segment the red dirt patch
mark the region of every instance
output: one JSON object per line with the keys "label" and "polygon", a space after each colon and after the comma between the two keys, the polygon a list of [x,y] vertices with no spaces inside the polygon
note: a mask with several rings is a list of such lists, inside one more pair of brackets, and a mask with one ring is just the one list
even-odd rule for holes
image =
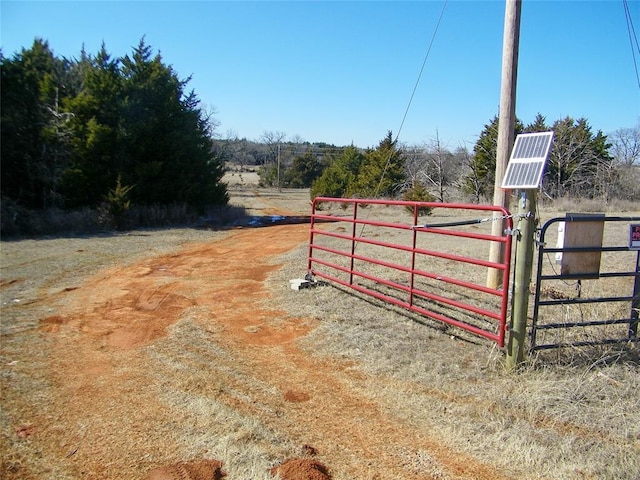
{"label": "red dirt patch", "polygon": [[213,313],[216,323],[222,323],[229,332],[228,337],[240,340],[243,344],[262,345],[275,345],[289,342],[307,333],[310,328],[302,322],[276,318],[280,312],[263,313],[252,303],[264,295],[259,291],[267,275],[278,266],[267,264],[268,256],[286,251],[302,242],[307,237],[306,224],[287,228],[289,233],[284,239],[281,226],[260,230],[260,246],[256,245],[256,230],[240,230],[232,234],[226,241],[209,244],[197,244],[182,253],[157,257],[126,267],[116,267],[86,282],[70,299],[68,315],[47,317],[41,321],[41,330],[56,334],[62,325],[68,325],[93,338],[100,348],[106,347],[117,350],[127,350],[146,345],[166,335],[166,328],[177,322],[190,307],[204,307]]}
{"label": "red dirt patch", "polygon": [[35,431],[35,427],[32,425],[23,425],[15,429],[16,435],[20,438],[26,438],[32,435]]}
{"label": "red dirt patch", "polygon": [[292,403],[299,403],[308,401],[311,398],[309,394],[302,392],[297,391],[289,390],[284,395],[285,400]]}
{"label": "red dirt patch", "polygon": [[215,460],[198,460],[189,462],[182,462],[169,466],[162,467],[151,470],[146,480],[219,480],[227,475],[222,469],[222,462]]}
{"label": "red dirt patch", "polygon": [[65,324],[65,320],[62,316],[56,315],[41,319],[38,326],[39,330],[44,332],[51,333],[55,333],[59,331],[61,325]]}
{"label": "red dirt patch", "polygon": [[24,282],[24,279],[13,279],[9,280],[0,280],[0,288],[4,288],[15,284],[17,283]]}
{"label": "red dirt patch", "polygon": [[331,476],[326,466],[319,462],[314,460],[294,458],[286,461],[282,464],[271,469],[270,472],[274,476],[278,474],[284,480],[331,480]]}

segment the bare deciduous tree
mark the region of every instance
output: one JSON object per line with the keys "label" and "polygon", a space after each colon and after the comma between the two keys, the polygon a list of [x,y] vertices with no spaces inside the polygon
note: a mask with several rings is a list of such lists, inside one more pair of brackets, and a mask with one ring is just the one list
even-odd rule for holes
{"label": "bare deciduous tree", "polygon": [[429,143],[426,148],[426,152],[427,168],[425,173],[428,181],[436,191],[436,197],[440,202],[444,202],[448,200],[448,189],[453,183],[459,166],[455,163],[455,156],[442,143],[437,132],[436,135]]}
{"label": "bare deciduous tree", "polygon": [[637,126],[632,128],[622,128],[615,131],[607,137],[611,144],[610,153],[618,165],[627,167],[640,163],[640,121]]}
{"label": "bare deciduous tree", "polygon": [[413,188],[420,183],[424,183],[423,173],[425,161],[424,154],[425,154],[424,149],[417,146],[405,146],[404,150],[406,154],[405,167],[406,183],[402,189]]}
{"label": "bare deciduous tree", "polygon": [[570,116],[555,122],[553,128],[554,132],[554,143],[549,157],[543,185],[543,190],[555,199],[567,195],[582,195],[586,193],[593,195],[595,179],[598,167],[605,158],[606,152],[599,151],[599,141],[603,138],[599,131],[595,138],[591,132],[591,128],[585,118],[574,120]]}
{"label": "bare deciduous tree", "polygon": [[461,191],[471,195],[474,203],[480,203],[481,199],[487,199],[487,187],[486,177],[479,163],[473,157],[467,148],[460,146],[455,152],[456,162],[464,173],[460,174],[455,182],[455,186]]}
{"label": "bare deciduous tree", "polygon": [[277,185],[279,188],[280,178],[280,171],[279,156],[281,144],[286,141],[287,136],[285,132],[275,131],[266,131],[262,134],[261,139],[268,149],[269,155],[265,157],[263,166],[259,173],[262,185],[271,186]]}
{"label": "bare deciduous tree", "polygon": [[422,147],[414,147],[407,149],[407,158],[405,166],[408,188],[413,188],[418,184],[425,186],[441,203],[448,200],[450,187],[454,185],[460,172],[460,159],[444,146],[436,133],[436,136]]}
{"label": "bare deciduous tree", "polygon": [[277,131],[264,131],[261,137],[261,141],[267,146],[270,152],[271,159],[275,162],[277,160],[278,146],[286,141],[287,135],[285,132]]}

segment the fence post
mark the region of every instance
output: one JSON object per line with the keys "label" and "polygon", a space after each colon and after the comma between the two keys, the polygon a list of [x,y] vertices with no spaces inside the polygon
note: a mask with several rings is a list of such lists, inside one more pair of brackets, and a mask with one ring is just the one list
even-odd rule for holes
{"label": "fence post", "polygon": [[358,207],[358,202],[356,199],[353,203],[353,216],[352,221],[351,244],[351,251],[349,271],[349,285],[353,285],[354,276],[353,273],[354,269],[355,261],[354,257],[356,248],[357,223]]}
{"label": "fence post", "polygon": [[529,298],[529,289],[532,272],[534,245],[534,237],[536,225],[535,213],[537,192],[533,190],[523,190],[520,205],[519,232],[516,241],[516,254],[514,272],[513,306],[511,320],[509,327],[509,337],[507,345],[506,368],[511,371],[515,370],[524,359]]}
{"label": "fence post", "polygon": [[630,323],[629,325],[628,338],[637,338],[638,334],[638,327],[640,315],[640,250],[638,250],[636,258],[635,278],[634,282],[633,297],[631,308]]}

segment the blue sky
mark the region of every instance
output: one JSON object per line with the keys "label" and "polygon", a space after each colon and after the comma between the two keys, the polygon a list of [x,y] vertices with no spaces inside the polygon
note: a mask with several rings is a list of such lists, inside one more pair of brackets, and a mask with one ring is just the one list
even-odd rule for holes
{"label": "blue sky", "polygon": [[[206,108],[215,108],[219,135],[259,140],[265,131],[281,132],[313,142],[320,141],[341,145],[375,146],[390,129],[396,136],[433,36],[433,44],[398,140],[413,146],[431,142],[436,136],[452,149],[460,145],[472,147],[485,125],[498,113],[505,1],[439,1],[296,1],[292,2],[204,1],[1,1],[0,6],[2,53],[8,57],[31,46],[35,37],[46,39],[57,56],[77,57],[83,47],[94,55],[103,43],[114,58],[129,54],[142,37],[183,78],[193,76],[190,84]],[[587,118],[594,131],[609,132],[638,125],[640,118],[640,95],[622,0],[594,1],[553,1],[523,0],[516,109],[518,118],[529,124],[538,112],[546,116],[548,123],[567,116]],[[636,33],[640,33],[640,1],[628,1]],[[436,33],[436,26],[444,5],[444,13]],[[640,54],[636,49],[636,62],[640,69]]]}

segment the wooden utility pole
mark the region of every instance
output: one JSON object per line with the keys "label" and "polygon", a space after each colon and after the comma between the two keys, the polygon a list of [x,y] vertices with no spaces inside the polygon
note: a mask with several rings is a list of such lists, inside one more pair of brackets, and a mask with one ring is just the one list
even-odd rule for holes
{"label": "wooden utility pole", "polygon": [[[509,208],[509,197],[501,185],[514,141],[516,93],[519,40],[521,9],[521,0],[506,0],[503,43],[501,91],[499,113],[499,129],[498,133],[494,191],[494,205]],[[490,262],[502,263],[505,255],[504,244],[497,242],[491,242],[489,256]],[[487,286],[491,288],[498,288],[502,282],[502,272],[497,269],[489,269],[487,276]],[[492,226],[492,236],[502,236],[505,226],[504,220],[494,220]],[[494,212],[494,218],[502,215],[498,212]]]}
{"label": "wooden utility pole", "polygon": [[277,152],[277,185],[278,191],[281,191],[280,182],[280,143],[278,143]]}

